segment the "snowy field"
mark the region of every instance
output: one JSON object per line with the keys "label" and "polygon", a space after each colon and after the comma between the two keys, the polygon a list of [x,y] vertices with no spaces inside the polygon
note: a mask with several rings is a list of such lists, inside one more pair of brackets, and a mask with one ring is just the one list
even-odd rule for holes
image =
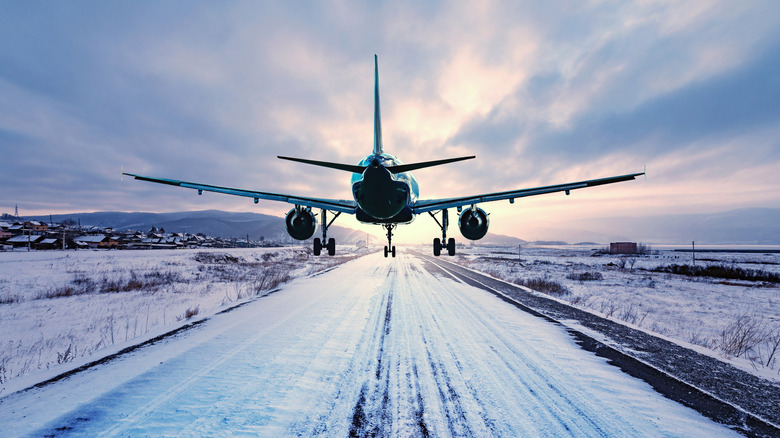
{"label": "snowy field", "polygon": [[564,327],[533,316],[483,290],[467,284],[409,252],[387,259],[376,253],[346,263],[336,269],[285,284],[280,290],[227,313],[218,314],[193,328],[51,384],[0,398],[0,420],[4,436],[434,436],[648,436],[738,436],[736,432],[658,394],[645,382],[628,376],[602,358],[580,348]]}
{"label": "snowy field", "polygon": [[0,252],[0,396],[12,388],[34,383],[97,357],[101,357],[144,339],[149,339],[195,318],[211,315],[227,306],[263,295],[296,277],[307,276],[352,259],[358,255],[352,249],[339,247],[337,257],[313,257],[309,248],[257,249],[141,250],[26,251]]}
{"label": "snowy field", "polygon": [[[556,297],[575,306],[674,340],[733,363],[760,376],[778,381],[780,376],[780,290],[777,283],[688,276],[652,271],[660,266],[693,264],[692,254],[665,249],[653,250],[648,255],[628,256],[597,254],[602,248],[587,246],[544,247],[460,247],[456,256],[448,260],[510,282],[519,283],[540,279],[563,286],[564,291]],[[763,271],[776,274],[780,273],[780,253],[735,253],[697,252],[696,266],[714,265]]]}

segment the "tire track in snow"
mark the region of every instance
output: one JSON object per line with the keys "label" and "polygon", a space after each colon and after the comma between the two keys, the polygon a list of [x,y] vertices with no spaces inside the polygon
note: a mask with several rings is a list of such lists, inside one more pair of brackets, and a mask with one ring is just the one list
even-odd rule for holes
{"label": "tire track in snow", "polygon": [[391,329],[394,283],[395,275],[392,266],[388,273],[390,283],[384,295],[381,307],[384,311],[383,317],[377,321],[374,332],[377,336],[375,357],[374,378],[375,382],[363,382],[358,400],[353,410],[352,421],[349,433],[350,436],[376,436],[388,426],[390,420],[387,409],[390,401],[390,381],[388,363],[391,359],[386,353],[385,341],[389,334]]}
{"label": "tire track in snow", "polygon": [[[442,346],[452,352],[450,341],[442,337],[436,337],[435,341],[428,338],[441,332],[436,321],[436,311],[431,300],[432,294],[415,294],[415,300],[409,302],[405,309],[408,315],[414,319],[419,338],[424,348],[427,366],[435,386],[438,403],[443,411],[446,422],[446,430],[457,436],[473,436],[476,431],[471,428],[467,412],[461,404],[461,395],[453,385],[452,379],[446,367],[443,363],[446,359],[450,361],[457,361],[457,357],[453,354],[443,355]],[[413,290],[411,285],[415,283],[421,283],[426,291],[438,291],[435,285],[426,282],[418,269],[410,269],[418,266],[413,261],[409,268],[410,273],[407,277],[407,290]],[[422,400],[423,394],[417,394]]]}

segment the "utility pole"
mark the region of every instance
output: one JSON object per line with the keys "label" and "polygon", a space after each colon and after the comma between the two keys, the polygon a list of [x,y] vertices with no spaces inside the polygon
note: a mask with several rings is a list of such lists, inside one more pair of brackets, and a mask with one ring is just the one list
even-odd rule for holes
{"label": "utility pole", "polygon": [[692,241],[692,247],[693,265],[695,266],[696,261],[695,256],[695,241]]}

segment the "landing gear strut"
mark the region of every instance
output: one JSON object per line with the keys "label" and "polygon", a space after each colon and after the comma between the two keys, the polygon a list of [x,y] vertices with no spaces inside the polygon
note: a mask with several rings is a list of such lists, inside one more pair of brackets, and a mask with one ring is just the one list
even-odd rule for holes
{"label": "landing gear strut", "polygon": [[319,256],[323,248],[327,249],[328,255],[332,256],[335,255],[335,238],[327,238],[327,230],[341,213],[342,212],[336,212],[335,216],[328,223],[327,218],[327,210],[322,209],[321,215],[322,241],[319,237],[314,239],[313,248],[313,252],[315,256]]}
{"label": "landing gear strut", "polygon": [[388,245],[384,247],[384,257],[387,258],[389,254],[391,254],[394,259],[396,256],[396,248],[392,244],[392,230],[398,225],[392,224],[385,224],[384,227],[386,228],[387,232]]}
{"label": "landing gear strut", "polygon": [[441,210],[442,218],[441,223],[433,212],[428,212],[442,230],[442,239],[435,238],[433,242],[433,252],[435,256],[440,256],[442,249],[446,249],[449,256],[455,256],[455,242],[454,238],[447,239],[446,234],[447,228],[449,224],[448,215],[448,210],[446,209]]}

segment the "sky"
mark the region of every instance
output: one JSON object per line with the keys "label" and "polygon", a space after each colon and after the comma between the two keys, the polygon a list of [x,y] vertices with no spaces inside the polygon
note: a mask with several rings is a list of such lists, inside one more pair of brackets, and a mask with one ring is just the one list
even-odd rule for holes
{"label": "sky", "polygon": [[[282,155],[355,164],[371,152],[373,137],[373,55],[378,54],[384,149],[407,163],[473,154],[474,160],[415,171],[423,199],[477,194],[647,171],[646,179],[578,191],[480,205],[490,214],[491,232],[533,239],[533,230],[587,218],[721,212],[741,208],[780,207],[780,10],[777,1],[690,1],[291,2],[202,2],[198,1],[134,2],[0,2],[0,212],[34,215],[99,211],[165,212],[214,209],[284,215],[291,205],[206,193],[119,178],[122,171],[231,187],[351,200],[349,174],[275,159]],[[398,234],[426,241],[438,234],[436,224],[426,215]],[[338,225],[361,229],[354,217],[338,218]]]}

